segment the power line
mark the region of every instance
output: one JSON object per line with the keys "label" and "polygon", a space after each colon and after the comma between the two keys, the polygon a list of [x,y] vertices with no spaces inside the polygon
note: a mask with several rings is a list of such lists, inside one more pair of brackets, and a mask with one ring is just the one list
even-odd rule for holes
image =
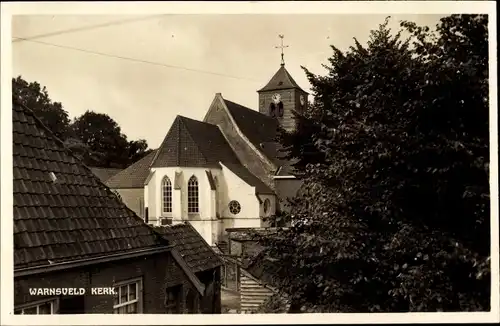
{"label": "power line", "polygon": [[152,16],[130,19],[125,19],[94,25],[80,27],[62,30],[52,32],[48,33],[35,35],[27,37],[12,39],[12,43],[48,37],[77,32],[85,31],[117,25],[121,25],[129,23],[141,21],[148,20],[155,18],[166,16],[167,15],[156,15]]}
{"label": "power line", "polygon": [[168,68],[181,70],[201,73],[219,76],[229,78],[241,80],[245,80],[255,82],[261,82],[254,79],[246,78],[235,76],[214,72],[179,66],[174,65],[170,65],[162,63],[151,61],[128,57],[121,56],[100,52],[79,48],[62,45],[55,44],[47,42],[39,41],[17,37],[13,37],[13,39],[18,40],[22,40],[28,42],[70,50],[81,52],[94,55],[98,55],[106,57],[147,64]]}

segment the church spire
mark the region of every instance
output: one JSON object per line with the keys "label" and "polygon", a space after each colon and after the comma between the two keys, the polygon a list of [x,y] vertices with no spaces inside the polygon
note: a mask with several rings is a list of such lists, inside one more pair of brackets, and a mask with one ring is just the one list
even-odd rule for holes
{"label": "church spire", "polygon": [[281,49],[281,66],[283,66],[285,65],[284,58],[284,48],[290,47],[288,45],[284,45],[283,43],[284,35],[282,34],[280,34],[278,35],[281,40],[281,45],[279,46],[275,46],[275,48],[277,48]]}

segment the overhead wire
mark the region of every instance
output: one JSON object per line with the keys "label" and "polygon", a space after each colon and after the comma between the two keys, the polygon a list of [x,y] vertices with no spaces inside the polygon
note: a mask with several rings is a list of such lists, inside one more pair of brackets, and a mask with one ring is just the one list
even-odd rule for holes
{"label": "overhead wire", "polygon": [[214,75],[222,77],[235,79],[240,80],[244,80],[254,82],[260,82],[260,81],[253,79],[236,76],[220,73],[198,69],[185,67],[146,60],[135,58],[111,54],[95,51],[69,46],[51,43],[50,42],[38,41],[32,39],[28,39],[20,37],[13,37],[14,40],[22,40],[28,42],[70,50],[76,51],[89,54],[107,57],[117,59],[140,63],[153,65],[162,67],[166,68],[182,70],[187,71],[207,74]]}
{"label": "overhead wire", "polygon": [[121,25],[136,22],[143,21],[166,16],[165,13],[161,15],[156,15],[138,18],[117,20],[99,24],[79,27],[75,28],[60,30],[48,33],[41,34],[19,38],[15,38],[11,43],[15,43],[30,40],[34,40],[38,39],[66,34],[70,33],[74,33],[83,31],[87,31],[95,29],[113,26]]}

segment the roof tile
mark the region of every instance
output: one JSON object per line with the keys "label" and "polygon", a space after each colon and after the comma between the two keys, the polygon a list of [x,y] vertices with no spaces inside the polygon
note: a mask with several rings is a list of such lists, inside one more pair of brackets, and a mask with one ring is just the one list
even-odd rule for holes
{"label": "roof tile", "polygon": [[[52,135],[33,114],[30,110],[13,101],[13,162],[14,240],[14,265],[16,269],[25,267],[47,265],[47,260],[64,261],[164,245],[167,244],[141,220],[112,194],[89,169],[82,165],[59,140]],[[127,228],[127,232],[118,232],[121,241],[110,244],[114,239],[109,231],[114,227]],[[53,172],[57,179],[53,182],[49,172]],[[144,234],[139,239],[137,234]]]}

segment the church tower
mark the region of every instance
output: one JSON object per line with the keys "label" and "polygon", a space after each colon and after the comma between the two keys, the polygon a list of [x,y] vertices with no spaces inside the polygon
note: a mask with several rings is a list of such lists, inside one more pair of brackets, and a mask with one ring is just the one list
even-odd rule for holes
{"label": "church tower", "polygon": [[278,70],[266,85],[261,89],[257,91],[259,95],[259,112],[277,119],[282,127],[289,131],[295,129],[295,122],[293,116],[293,110],[300,112],[306,109],[308,93],[301,89],[286,69],[284,59],[283,49],[287,47],[283,45],[283,35],[279,35],[281,41],[281,45],[276,47],[281,49],[281,64]]}

